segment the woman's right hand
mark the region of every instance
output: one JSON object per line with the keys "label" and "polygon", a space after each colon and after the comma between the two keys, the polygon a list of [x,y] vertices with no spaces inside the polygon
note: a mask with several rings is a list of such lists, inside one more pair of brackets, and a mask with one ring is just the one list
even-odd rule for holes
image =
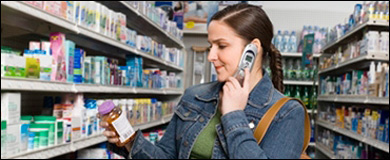
{"label": "woman's right hand", "polygon": [[105,121],[101,121],[99,125],[103,128],[105,128],[105,132],[104,130],[103,134],[106,138],[107,137],[109,143],[114,143],[114,144],[118,142],[119,142],[119,138],[117,137],[115,132],[110,130],[109,128],[109,124]]}

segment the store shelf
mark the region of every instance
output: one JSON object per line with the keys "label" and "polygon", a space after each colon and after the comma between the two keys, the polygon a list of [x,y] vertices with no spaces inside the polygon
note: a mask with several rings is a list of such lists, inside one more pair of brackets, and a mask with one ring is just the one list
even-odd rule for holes
{"label": "store shelf", "polygon": [[[30,24],[33,26],[38,26],[48,22],[50,30],[62,32],[66,33],[68,38],[73,41],[75,41],[77,45],[87,48],[108,53],[114,56],[125,58],[125,54],[133,54],[141,56],[148,62],[152,63],[159,68],[165,70],[182,72],[184,69],[167,61],[131,47],[123,43],[89,29],[83,26],[80,26],[75,23],[51,14],[22,2],[10,1],[1,1],[2,9],[2,24],[4,23],[13,26],[24,27],[28,27],[30,26],[25,24]],[[41,38],[36,35],[31,35],[26,35],[14,37],[12,39],[20,39],[28,37]],[[43,31],[39,30],[41,36],[48,36],[46,32],[51,32],[49,31]],[[163,37],[162,43],[169,42],[170,37]],[[24,28],[27,30],[31,30],[36,31],[36,28]],[[162,38],[157,35],[152,38]],[[133,20],[131,23],[135,23]]]}
{"label": "store shelf", "polygon": [[345,95],[320,95],[317,100],[319,101],[328,102],[348,103],[365,104],[384,105],[389,105],[389,97],[385,97],[383,98],[379,97],[367,96],[361,96],[355,95],[357,96]]}
{"label": "store shelf", "polygon": [[[293,53],[287,52],[283,52],[281,53],[282,57],[301,57],[304,55],[301,53]],[[318,58],[322,55],[318,53],[315,53],[313,56],[313,57]]]}
{"label": "store shelf", "polygon": [[202,35],[207,36],[208,35],[208,31],[206,30],[192,30],[186,29],[188,30],[184,29],[183,32],[185,35]]}
{"label": "store shelf", "polygon": [[47,92],[51,92],[70,93],[76,93],[77,91],[74,84],[59,82],[44,81],[42,80],[28,79],[8,78],[1,78],[1,89],[2,91],[6,90],[15,91],[28,91]]}
{"label": "store shelf", "polygon": [[[168,32],[164,30],[157,24],[151,20],[145,15],[141,14],[138,10],[134,9],[131,5],[124,1],[100,1],[100,3],[117,12],[120,12],[126,15],[128,24],[127,25],[131,28],[135,29],[138,32],[157,40],[157,42],[162,43],[164,43],[166,46],[171,47],[184,48],[184,46],[183,42]],[[149,25],[144,25],[147,24]]]}
{"label": "store shelf", "polygon": [[106,86],[102,85],[80,84],[75,84],[59,82],[55,82],[39,80],[31,79],[4,78],[1,78],[1,91],[7,90],[12,91],[25,91],[44,92],[48,92],[71,93],[106,93],[129,94],[147,94],[170,95],[181,95],[185,92],[181,89],[174,89],[176,88],[168,89],[156,89],[136,88],[132,88],[124,86]]}
{"label": "store shelf", "polygon": [[319,72],[319,75],[325,75],[323,74],[330,75],[334,75],[341,74],[349,72],[353,70],[365,69],[369,67],[371,61],[379,61],[388,62],[389,60],[389,55],[384,53],[368,53],[367,55],[363,55],[356,58],[350,59],[331,67],[324,69]]}
{"label": "store shelf", "polygon": [[[71,143],[63,144],[46,148],[22,153],[15,155],[11,156],[7,156],[6,159],[47,159],[59,156],[65,154],[77,151],[78,150],[101,143],[107,141],[107,138],[101,134],[97,134],[84,139],[77,140]],[[173,115],[174,114],[170,114],[170,115],[165,116],[160,120],[141,125],[138,125],[133,128],[136,130],[143,130],[155,127],[160,125],[169,123]]]}
{"label": "store shelf", "polygon": [[285,80],[283,81],[284,85],[300,85],[309,86],[318,85],[318,82],[314,83],[313,81],[297,81],[289,80]]}
{"label": "store shelf", "polygon": [[332,159],[336,159],[336,158],[333,151],[332,151],[323,145],[319,143],[318,142],[315,146],[317,149],[329,158]]}
{"label": "store shelf", "polygon": [[362,33],[366,27],[368,27],[375,30],[389,30],[389,21],[370,21],[363,24],[357,26],[353,29],[337,40],[324,46],[321,51],[323,53],[327,53],[327,51],[336,49],[339,46],[346,43],[350,43],[349,42],[348,40],[353,37],[357,36],[357,35]]}
{"label": "store shelf", "polygon": [[389,144],[387,143],[382,142],[378,140],[373,139],[368,137],[365,137],[356,133],[353,132],[346,129],[340,128],[336,126],[335,125],[319,119],[315,123],[323,127],[348,137],[352,138],[356,140],[367,144],[381,150],[386,152],[389,153]]}

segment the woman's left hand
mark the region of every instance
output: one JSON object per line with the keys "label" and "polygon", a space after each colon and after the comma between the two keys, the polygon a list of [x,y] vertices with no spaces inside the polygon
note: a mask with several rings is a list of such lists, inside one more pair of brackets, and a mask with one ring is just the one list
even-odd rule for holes
{"label": "woman's left hand", "polygon": [[239,82],[236,78],[230,76],[223,87],[222,103],[221,107],[221,111],[222,115],[224,115],[231,112],[239,110],[244,110],[247,104],[249,93],[249,85],[250,73],[248,68],[246,68],[245,71],[245,75],[242,88]]}

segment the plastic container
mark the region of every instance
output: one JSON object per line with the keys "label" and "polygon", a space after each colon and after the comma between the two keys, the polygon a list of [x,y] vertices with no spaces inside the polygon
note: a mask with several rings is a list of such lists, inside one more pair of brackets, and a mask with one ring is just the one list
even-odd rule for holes
{"label": "plastic container", "polygon": [[22,152],[27,150],[28,149],[29,131],[30,124],[32,121],[33,117],[31,116],[21,116],[21,144],[20,148]]}
{"label": "plastic container", "polygon": [[50,124],[31,124],[29,130],[31,132],[35,133],[34,142],[34,149],[37,149],[44,148],[48,147],[49,140],[48,142],[49,136],[49,132]]}
{"label": "plastic container", "polygon": [[55,145],[57,129],[56,117],[50,116],[34,116],[34,122],[37,124],[46,124],[50,125],[48,127],[49,131],[48,136],[48,146],[52,146]]}
{"label": "plastic container", "polygon": [[115,104],[111,101],[107,101],[103,103],[103,104],[99,106],[98,110],[100,115],[100,120],[108,122],[109,126],[109,130],[116,132],[117,137],[119,138],[119,142],[115,143],[118,147],[122,147],[126,145],[128,143],[134,140],[136,135],[134,130],[127,119],[126,116],[119,107],[115,107]]}
{"label": "plastic container", "polygon": [[34,143],[35,133],[33,132],[29,132],[28,139],[28,144],[27,151],[30,151],[34,150]]}

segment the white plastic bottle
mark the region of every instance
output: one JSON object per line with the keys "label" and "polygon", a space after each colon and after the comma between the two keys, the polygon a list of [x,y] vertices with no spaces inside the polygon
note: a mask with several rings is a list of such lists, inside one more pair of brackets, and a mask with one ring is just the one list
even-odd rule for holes
{"label": "white plastic bottle", "polygon": [[281,30],[278,30],[277,34],[274,41],[274,45],[280,52],[281,48],[282,38]]}
{"label": "white plastic bottle", "polygon": [[282,42],[281,46],[282,44],[280,51],[283,52],[288,52],[288,48],[290,36],[288,31],[284,31],[283,38],[282,37]]}
{"label": "white plastic bottle", "polygon": [[[77,94],[76,98],[75,99],[75,105],[73,109],[72,118],[72,128],[79,127],[80,127],[80,131],[79,131],[74,135],[80,134],[80,137],[75,137],[71,139],[81,138],[85,138],[87,136],[86,133],[86,123],[87,121],[86,110],[84,106],[84,101],[83,94]],[[75,133],[72,133],[72,137],[74,134]]]}
{"label": "white plastic bottle", "polygon": [[292,32],[289,39],[289,47],[288,52],[292,52],[293,53],[297,52],[297,38],[296,33],[297,32],[293,31]]}

